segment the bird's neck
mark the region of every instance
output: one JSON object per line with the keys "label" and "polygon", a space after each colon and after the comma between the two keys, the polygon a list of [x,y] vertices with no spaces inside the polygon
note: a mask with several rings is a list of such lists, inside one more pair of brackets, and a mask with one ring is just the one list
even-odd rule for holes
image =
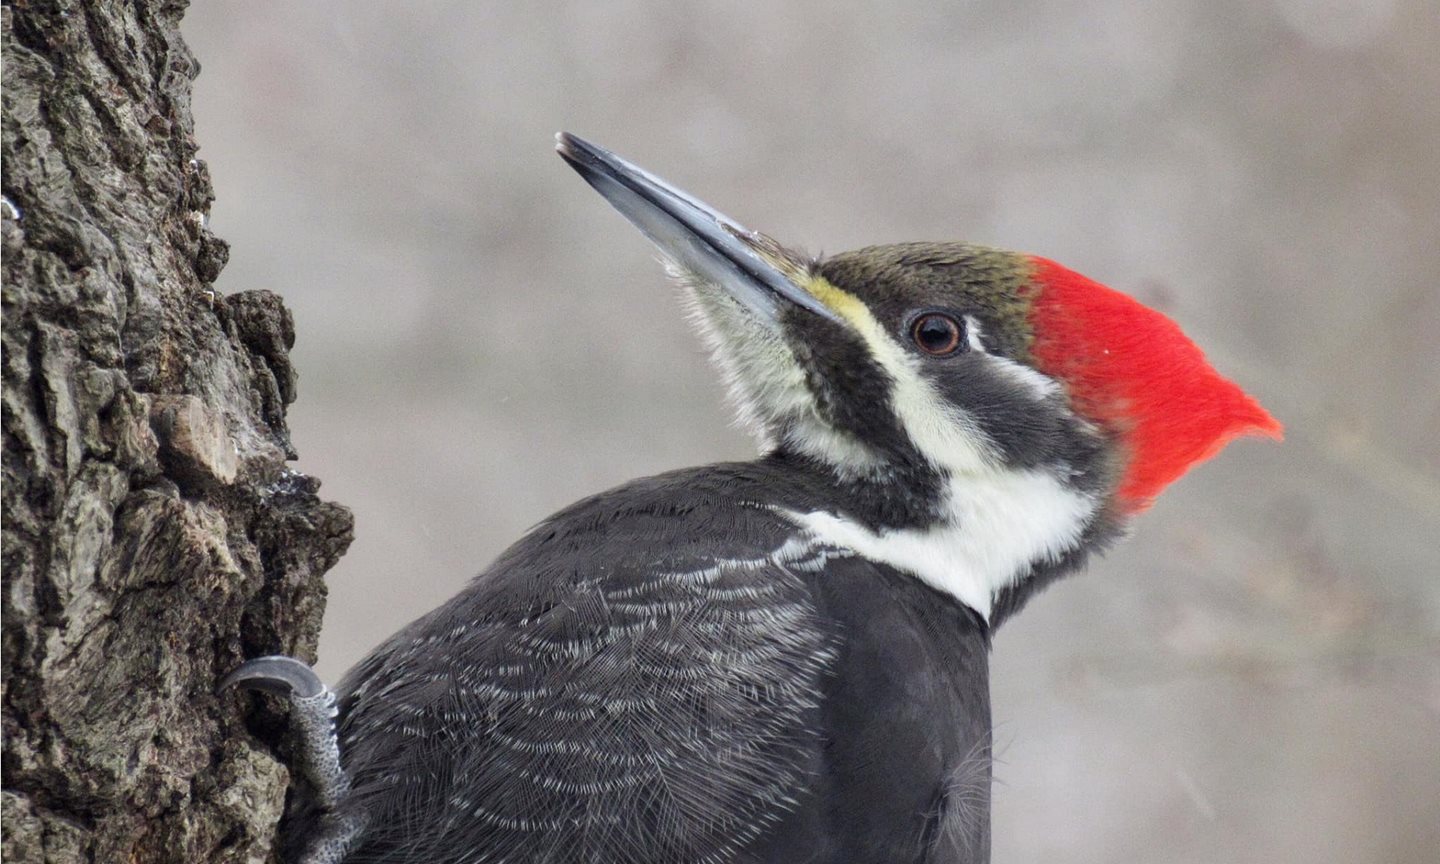
{"label": "bird's neck", "polygon": [[768,457],[791,470],[822,475],[834,491],[803,505],[778,508],[818,540],[905,572],[965,604],[994,625],[998,604],[1007,615],[1028,596],[1027,582],[1052,579],[1077,565],[1097,539],[1109,535],[1102,498],[1077,488],[1056,473],[1043,469],[1004,468],[977,474],[951,475],[898,470],[861,477],[847,477],[803,459],[778,454]]}

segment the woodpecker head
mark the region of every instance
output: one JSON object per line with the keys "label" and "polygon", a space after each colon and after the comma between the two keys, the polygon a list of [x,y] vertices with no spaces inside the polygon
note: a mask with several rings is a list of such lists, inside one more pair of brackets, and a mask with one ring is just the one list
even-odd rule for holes
{"label": "woodpecker head", "polygon": [[797,253],[735,222],[642,169],[574,136],[561,134],[557,150],[583,177],[656,243],[687,294],[746,416],[770,450],[827,465],[841,479],[909,488],[886,523],[919,525],[954,517],[953,484],[1033,477],[1069,494],[1057,507],[1080,508],[1116,523],[1146,508],[1168,484],[1241,434],[1280,435],[1281,425],[1235,384],[1220,376],[1172,320],[1126,296],[1043,258],[960,243],[912,243],[871,247],[816,260]]}

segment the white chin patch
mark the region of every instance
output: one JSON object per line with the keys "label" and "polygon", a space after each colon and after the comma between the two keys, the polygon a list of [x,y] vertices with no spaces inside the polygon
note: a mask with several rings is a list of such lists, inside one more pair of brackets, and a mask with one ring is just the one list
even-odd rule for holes
{"label": "white chin patch", "polygon": [[1098,506],[1096,499],[1072,489],[1047,472],[1000,470],[954,478],[949,482],[944,520],[925,529],[899,529],[876,532],[844,516],[822,511],[804,513],[782,511],[819,541],[909,573],[934,588],[953,596],[989,621],[996,594],[1019,581],[1036,563],[1053,562],[1075,547]]}
{"label": "white chin patch", "polygon": [[[684,290],[688,312],[710,347],[725,380],[740,421],[755,434],[764,450],[781,444],[832,465],[843,473],[872,471],[882,465],[880,457],[854,437],[833,428],[821,418],[802,369],[773,318],[755,305],[673,264],[668,268]],[[777,430],[784,430],[784,441],[774,439]]]}

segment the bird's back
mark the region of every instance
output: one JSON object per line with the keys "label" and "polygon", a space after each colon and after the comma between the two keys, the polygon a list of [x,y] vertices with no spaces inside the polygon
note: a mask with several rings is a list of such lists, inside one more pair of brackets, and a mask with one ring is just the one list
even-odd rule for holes
{"label": "bird's back", "polygon": [[[790,861],[893,861],[895,851],[927,849],[947,841],[935,833],[948,775],[977,759],[988,731],[983,634],[958,605],[903,576],[809,540],[772,507],[754,501],[807,503],[824,492],[766,463],[747,463],[653,477],[580,502],[537,527],[453,600],[403,630],[356,667],[341,686],[340,740],[354,789],[344,807],[369,821],[351,862],[545,861],[550,862]],[[978,662],[980,690],[961,693],[959,674],[938,673],[958,656],[967,676]],[[875,847],[859,857],[857,840]],[[988,795],[988,751],[982,773]]]}

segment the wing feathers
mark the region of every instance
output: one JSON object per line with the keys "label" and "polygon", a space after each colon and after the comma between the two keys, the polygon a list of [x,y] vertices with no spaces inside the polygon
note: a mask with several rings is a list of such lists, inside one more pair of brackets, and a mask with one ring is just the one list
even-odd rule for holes
{"label": "wing feathers", "polygon": [[[458,599],[402,633],[358,669],[343,706],[342,745],[355,784],[354,806],[372,808],[373,832],[352,862],[496,862],[723,861],[787,811],[804,785],[803,771],[816,742],[807,714],[819,704],[821,674],[834,657],[829,638],[791,565],[813,564],[816,552],[803,544],[786,544],[777,523],[769,550],[731,556],[687,554],[660,564],[635,553],[611,558],[604,574],[582,573],[586,547],[572,536],[537,531],[529,554],[507,554],[502,570],[485,575]],[[510,605],[532,583],[526,614],[498,615],[497,593]],[[559,583],[534,574],[569,572],[579,576]],[[604,541],[613,548],[617,526],[610,523]]]}

